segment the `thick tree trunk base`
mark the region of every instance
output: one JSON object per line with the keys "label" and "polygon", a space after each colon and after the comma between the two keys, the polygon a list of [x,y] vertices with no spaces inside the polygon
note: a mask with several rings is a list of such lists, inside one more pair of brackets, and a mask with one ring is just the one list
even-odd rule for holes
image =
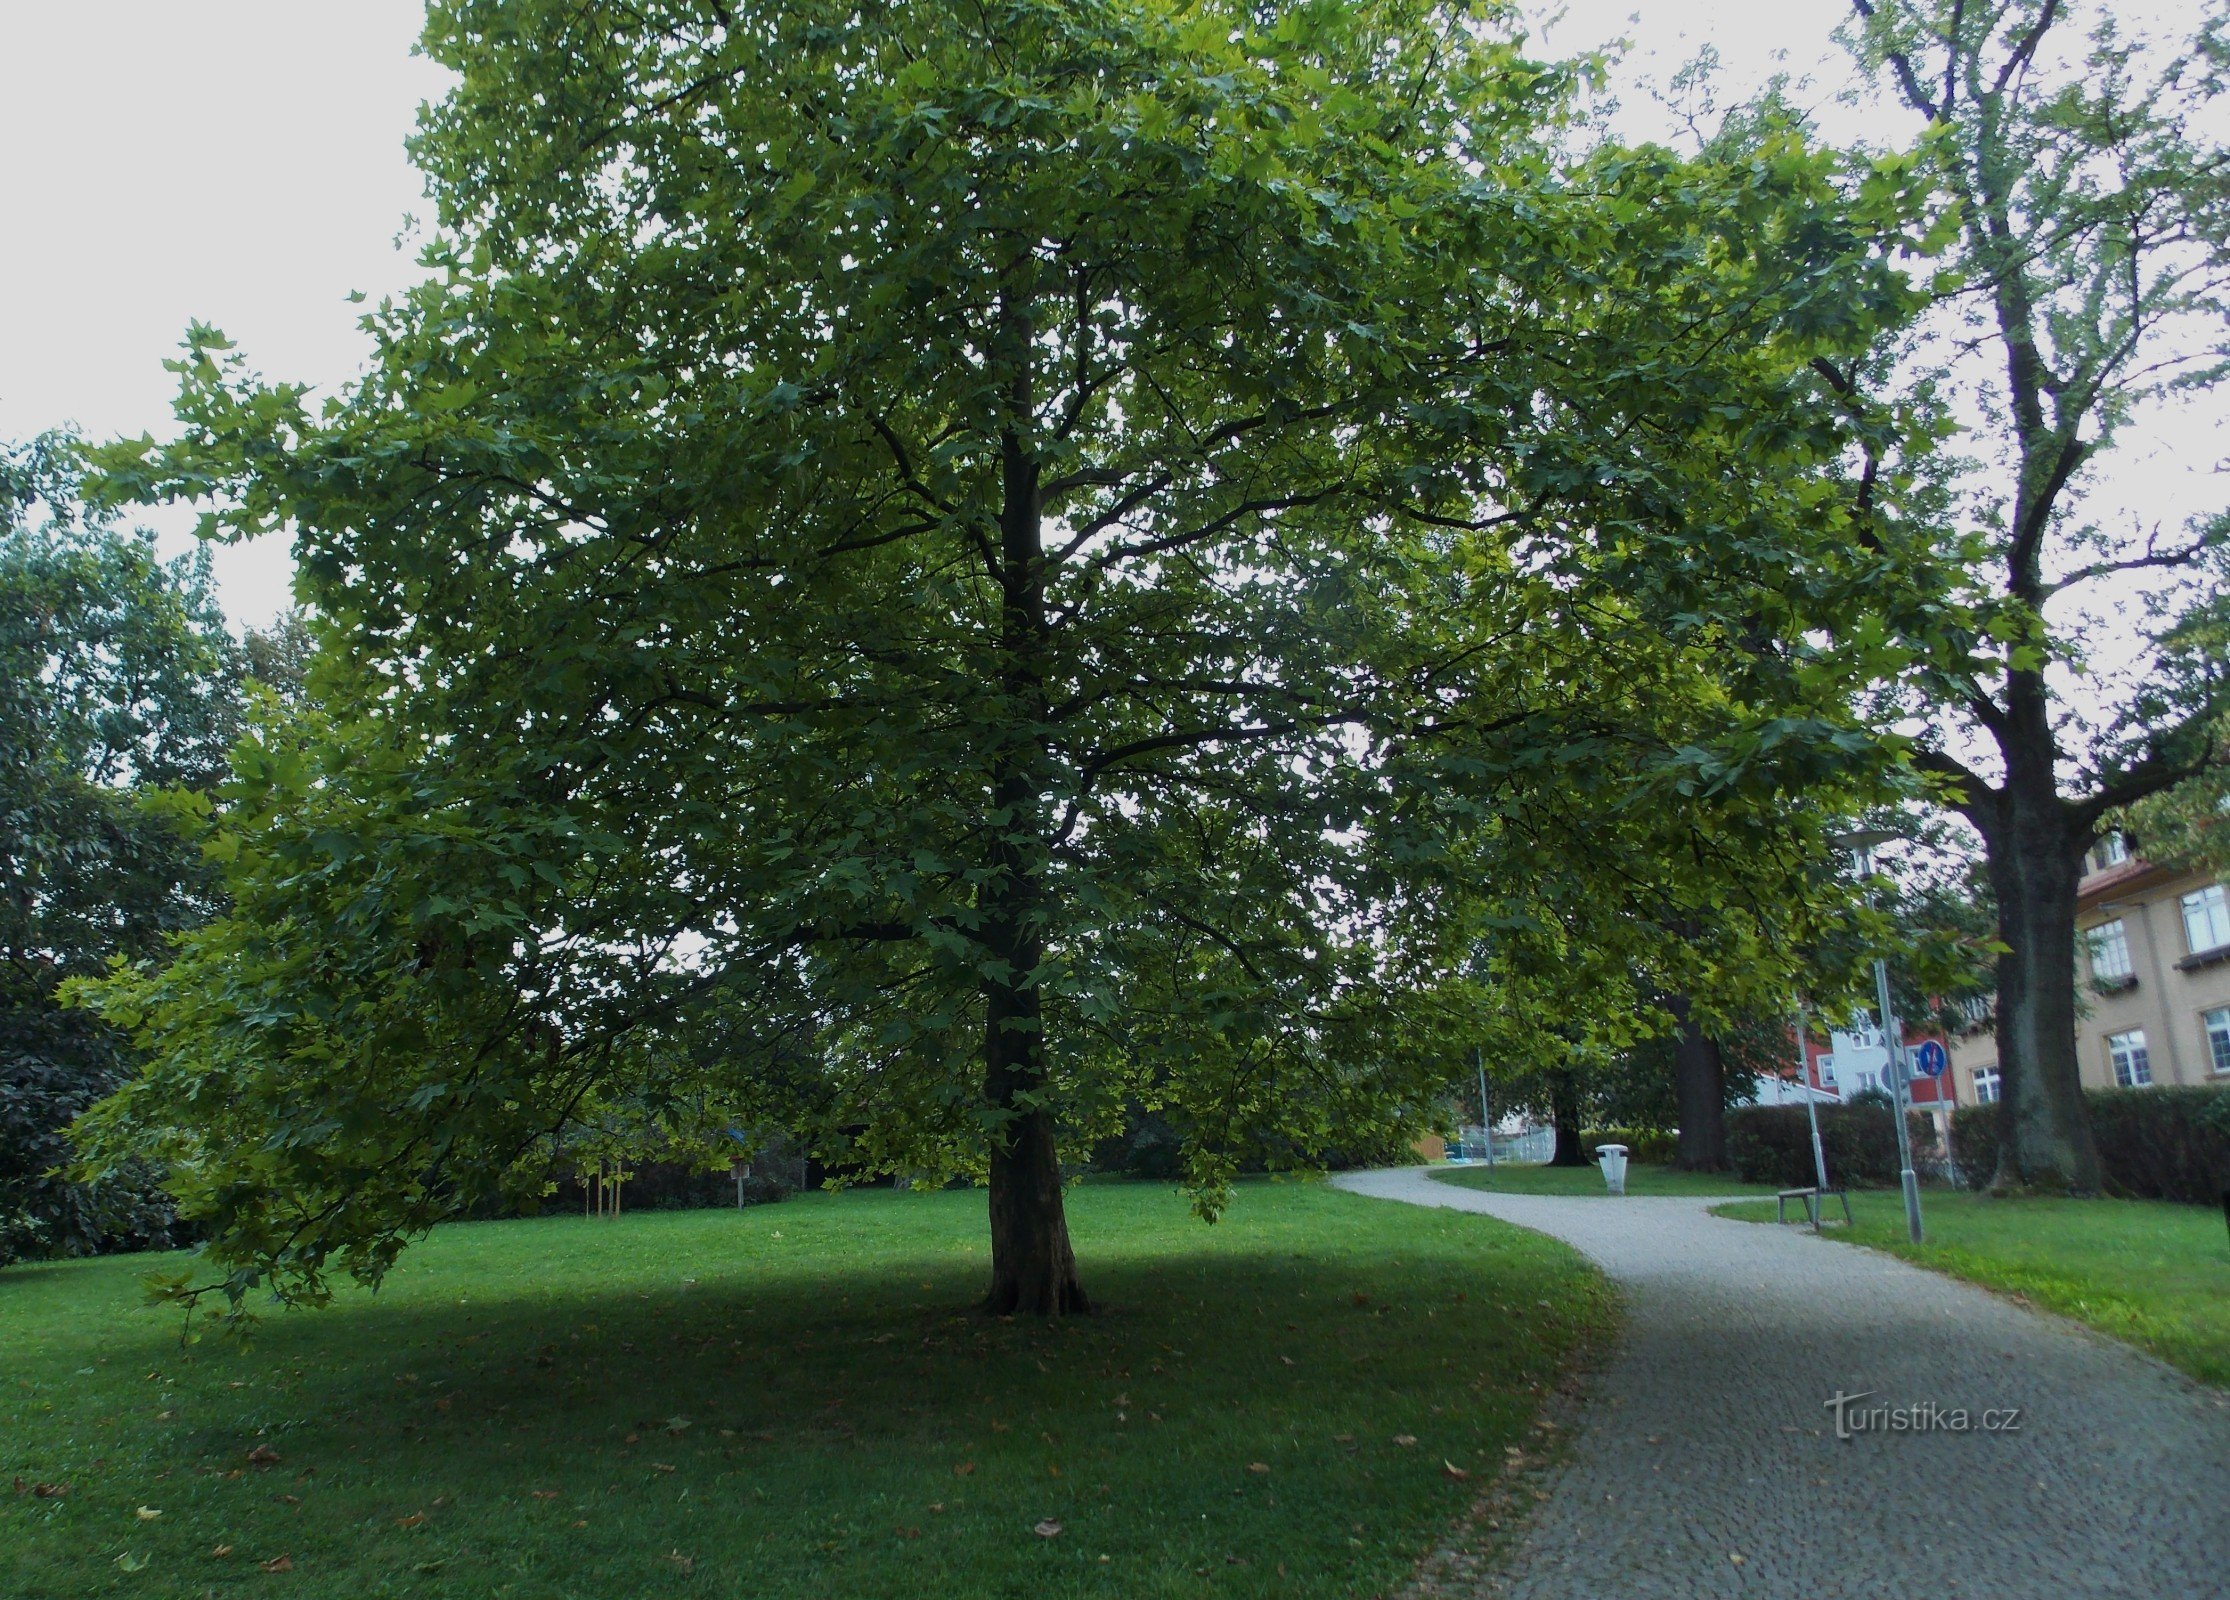
{"label": "thick tree trunk base", "polygon": [[1730,1164],[1727,1156],[1723,1054],[1719,1043],[1688,1016],[1688,1002],[1681,998],[1672,1006],[1680,1021],[1675,1043],[1675,1082],[1678,1134],[1674,1166],[1682,1171],[1713,1172],[1728,1170]]}
{"label": "thick tree trunk base", "polygon": [[981,1303],[980,1309],[990,1316],[1058,1317],[1090,1315],[1094,1308],[1072,1272],[1064,1277],[1047,1277],[1025,1281],[1019,1277],[995,1275],[993,1287]]}
{"label": "thick tree trunk base", "polygon": [[990,1171],[989,1210],[993,1283],[981,1306],[988,1314],[1048,1317],[1090,1314],[1092,1306],[1080,1283],[1066,1222],[1062,1180],[1050,1115],[1037,1109],[1014,1121],[1003,1146],[994,1146]]}
{"label": "thick tree trunk base", "polygon": [[1998,961],[1997,1039],[2002,1083],[1999,1105],[2000,1152],[1991,1190],[2089,1196],[2101,1192],[2101,1168],[2076,1054],[2076,906],[2083,836],[2073,836],[2052,802],[2035,800],[2029,814],[1990,839],[1989,870],[1998,902],[2000,936],[2007,948]]}

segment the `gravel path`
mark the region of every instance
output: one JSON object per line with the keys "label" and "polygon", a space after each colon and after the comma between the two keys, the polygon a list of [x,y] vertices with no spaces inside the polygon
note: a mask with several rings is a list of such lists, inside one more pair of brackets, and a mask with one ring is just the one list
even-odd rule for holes
{"label": "gravel path", "polygon": [[[1973,1600],[2068,1600],[2097,1596],[2222,1600],[2230,1596],[2230,1401],[2132,1350],[1886,1255],[1779,1229],[1709,1217],[1707,1200],[1500,1195],[1462,1189],[1409,1170],[1352,1174],[1335,1181],[1360,1194],[1487,1213],[1568,1241],[1598,1262],[1620,1286],[1630,1315],[1621,1346],[1590,1389],[1571,1456],[1499,1581],[1510,1600],[1627,1600],[1720,1595],[1819,1600],[1917,1594]],[[1879,1405],[1966,1408],[1973,1431],[1862,1432],[1839,1441],[1827,1400],[1836,1393],[1874,1392],[1848,1415]],[[2018,1407],[2018,1433],[1980,1431],[1980,1412]]]}

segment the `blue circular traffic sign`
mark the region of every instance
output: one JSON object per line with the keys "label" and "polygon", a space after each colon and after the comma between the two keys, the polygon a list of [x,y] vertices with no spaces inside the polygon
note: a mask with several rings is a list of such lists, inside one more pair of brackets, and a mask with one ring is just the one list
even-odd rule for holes
{"label": "blue circular traffic sign", "polygon": [[1944,1046],[1938,1041],[1930,1039],[1919,1044],[1914,1052],[1914,1064],[1919,1072],[1932,1078],[1940,1076],[1947,1070],[1948,1057]]}

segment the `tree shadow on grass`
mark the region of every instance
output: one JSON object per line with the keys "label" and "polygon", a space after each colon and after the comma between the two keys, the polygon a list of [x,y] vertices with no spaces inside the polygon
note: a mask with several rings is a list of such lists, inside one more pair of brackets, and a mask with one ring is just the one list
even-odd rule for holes
{"label": "tree shadow on grass", "polygon": [[[1392,1260],[1371,1229],[1345,1240],[1234,1232],[1133,1239],[1088,1268],[1104,1315],[1048,1324],[975,1315],[983,1262],[954,1237],[849,1253],[819,1248],[818,1213],[781,1208],[744,1226],[696,1222],[504,1224],[456,1231],[378,1296],[350,1294],[329,1310],[271,1316],[249,1346],[177,1346],[167,1319],[102,1329],[107,1395],[85,1396],[138,1438],[138,1459],[93,1470],[58,1437],[50,1470],[81,1478],[80,1506],[119,1518],[140,1554],[214,1583],[235,1574],[210,1548],[291,1561],[298,1592],[453,1594],[729,1593],[745,1576],[757,1594],[1311,1594],[1397,1573],[1463,1502],[1462,1471],[1496,1462],[1588,1320],[1587,1275],[1545,1242],[1480,1249],[1474,1228]],[[775,1227],[816,1247],[783,1259],[765,1239]],[[161,1502],[162,1521],[132,1526],[130,1505]]]}

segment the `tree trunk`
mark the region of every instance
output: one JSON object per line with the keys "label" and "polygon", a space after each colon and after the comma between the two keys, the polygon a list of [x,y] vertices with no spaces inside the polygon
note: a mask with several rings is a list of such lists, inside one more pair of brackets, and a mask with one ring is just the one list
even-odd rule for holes
{"label": "tree trunk", "polygon": [[1998,903],[1999,935],[2008,950],[1998,959],[1996,1028],[2001,1078],[1999,1161],[1993,1188],[2032,1187],[2079,1194],[2097,1193],[2101,1168],[2082,1093],[2076,1041],[2076,897],[2087,833],[2072,829],[2057,794],[2024,794],[2017,778],[2001,794],[1996,828],[1985,830],[1989,874]]}
{"label": "tree trunk", "polygon": [[1053,1115],[1029,1100],[1044,1083],[1044,1059],[1036,989],[1003,983],[987,995],[986,1099],[1010,1117],[992,1141],[989,1181],[989,1216],[993,1281],[983,1306],[991,1313],[1050,1316],[1088,1313],[1091,1307],[1080,1285],[1067,1227]]}
{"label": "tree trunk", "polygon": [[1089,1312],[1067,1230],[1054,1115],[1038,1101],[1048,1079],[1039,980],[1043,959],[1048,860],[1044,806],[1047,627],[1038,465],[1028,442],[1031,413],[1030,326],[1026,308],[1003,294],[999,314],[999,359],[1009,372],[1010,425],[1003,436],[998,580],[1001,601],[1000,686],[1005,725],[993,727],[991,877],[982,890],[980,939],[991,959],[986,979],[985,1098],[998,1115],[990,1147],[989,1195],[992,1283],[984,1304],[989,1313],[1051,1316]]}
{"label": "tree trunk", "polygon": [[1689,999],[1680,995],[1670,1003],[1679,1025],[1675,1036],[1674,1071],[1678,1134],[1675,1167],[1688,1171],[1722,1171],[1728,1169],[1723,1055],[1720,1043],[1692,1019]]}
{"label": "tree trunk", "polygon": [[1550,1165],[1558,1167],[1584,1167],[1592,1164],[1582,1147],[1578,1085],[1571,1071],[1563,1071],[1556,1074],[1552,1083],[1551,1098],[1554,1146]]}

